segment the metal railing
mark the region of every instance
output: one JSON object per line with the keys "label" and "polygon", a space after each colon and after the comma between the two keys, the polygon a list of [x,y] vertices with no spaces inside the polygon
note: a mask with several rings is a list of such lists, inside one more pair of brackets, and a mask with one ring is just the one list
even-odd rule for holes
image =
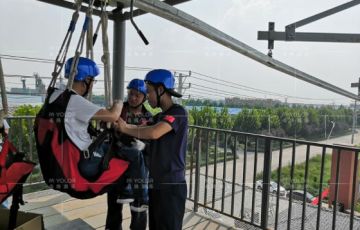
{"label": "metal railing", "polygon": [[[360,148],[323,144],[312,142],[231,131],[195,126],[189,126],[187,162],[188,200],[194,201],[194,211],[197,212],[202,207],[206,213],[216,218],[221,216],[233,220],[240,227],[244,224],[263,229],[273,228],[278,229],[360,229],[360,221],[355,215],[355,207],[358,197],[358,161],[354,160],[351,164],[352,169],[350,198],[352,202],[348,213],[343,213],[338,210],[339,205],[339,188],[343,179],[340,174],[343,154],[352,154],[354,159],[358,159]],[[34,116],[29,116],[7,118],[10,128],[9,137],[18,150],[27,152],[31,161],[38,162],[33,131]],[[333,158],[335,178],[331,182],[335,199],[330,209],[320,194],[317,206],[306,202],[306,196],[295,198],[295,190],[301,190],[306,194],[315,185],[309,181],[310,173],[309,164],[321,169],[316,182],[318,194],[323,193],[329,171],[328,158],[332,154],[336,154]],[[27,182],[31,184],[42,183],[42,176],[38,166]],[[303,164],[303,180],[295,181],[295,169],[299,164]],[[281,190],[279,185],[290,184],[287,197]],[[311,164],[311,158],[320,156],[320,161]],[[290,181],[284,181],[285,176],[290,177]],[[277,183],[274,191],[273,182]]]}
{"label": "metal railing", "polygon": [[[337,145],[331,145],[305,141],[260,135],[195,126],[191,126],[189,131],[187,163],[187,174],[189,185],[188,199],[194,202],[194,212],[198,211],[201,206],[205,212],[214,216],[231,218],[238,227],[244,227],[245,224],[264,229],[360,229],[360,220],[354,216],[355,204],[358,198],[358,190],[359,184],[357,180],[359,148]],[[344,154],[351,154],[354,160],[348,165],[351,169],[352,175],[348,175],[351,180],[347,185],[350,189],[349,198],[351,202],[348,213],[340,212],[339,190],[345,180],[344,175],[340,175],[340,167]],[[306,195],[310,190],[318,192],[318,204],[308,204],[308,198],[304,195],[298,196],[298,189]],[[331,205],[326,204],[321,194],[329,188],[335,199]],[[299,172],[299,164],[303,171],[301,181],[296,181],[295,172]],[[288,193],[281,191],[281,184],[287,184]],[[331,187],[325,188],[329,175],[334,177],[328,185]],[[319,175],[314,176],[311,170],[315,168],[319,169]],[[331,155],[334,166],[329,167]],[[320,160],[315,162],[310,160],[315,157]],[[291,178],[285,182],[283,178]]]}

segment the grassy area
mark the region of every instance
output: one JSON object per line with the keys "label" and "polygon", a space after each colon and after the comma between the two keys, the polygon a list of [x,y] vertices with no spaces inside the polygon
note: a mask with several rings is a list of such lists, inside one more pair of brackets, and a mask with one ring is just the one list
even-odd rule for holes
{"label": "grassy area", "polygon": [[[307,191],[317,197],[319,189],[320,183],[321,158],[321,155],[317,155],[309,160],[308,165]],[[293,184],[293,189],[298,190],[303,190],[304,186],[305,178],[305,162],[300,164],[295,165],[294,170]],[[281,171],[280,180],[280,184],[288,190],[291,188],[291,165],[287,165],[289,166],[282,167]],[[323,188],[327,187],[330,179],[331,171],[331,155],[325,155],[324,167],[323,184]],[[273,170],[271,173],[271,180],[277,181],[278,170]],[[257,175],[257,179],[262,179],[262,173]]]}

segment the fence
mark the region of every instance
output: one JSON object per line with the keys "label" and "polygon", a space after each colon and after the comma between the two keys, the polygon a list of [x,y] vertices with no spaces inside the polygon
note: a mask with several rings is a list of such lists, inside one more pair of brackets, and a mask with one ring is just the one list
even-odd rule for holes
{"label": "fence", "polygon": [[[207,213],[215,218],[221,215],[235,220],[235,225],[240,227],[245,224],[251,225],[256,228],[293,229],[360,229],[360,220],[354,216],[358,193],[358,162],[359,148],[333,145],[253,134],[195,126],[190,126],[188,138],[187,165],[188,199],[194,202],[194,211],[197,212],[201,206]],[[7,117],[10,128],[9,138],[20,151],[27,152],[32,161],[38,162],[33,131],[34,116]],[[347,213],[340,212],[338,199],[341,182],[340,167],[343,154],[352,154],[355,159],[351,165],[353,174],[351,178],[351,205]],[[329,171],[328,162],[333,153],[336,153],[334,169],[335,175],[333,186],[334,201],[330,209],[321,195],[319,196],[317,205],[307,203],[308,197],[304,195],[299,195],[297,189],[305,195],[309,191],[317,191],[316,195],[321,194],[327,189]],[[38,166],[27,182],[31,185],[42,183],[42,176]],[[295,174],[300,163],[304,169],[301,180]],[[312,168],[318,168],[318,175],[313,175]],[[283,191],[281,185],[286,185],[287,191]],[[311,161],[317,157],[318,161]]]}

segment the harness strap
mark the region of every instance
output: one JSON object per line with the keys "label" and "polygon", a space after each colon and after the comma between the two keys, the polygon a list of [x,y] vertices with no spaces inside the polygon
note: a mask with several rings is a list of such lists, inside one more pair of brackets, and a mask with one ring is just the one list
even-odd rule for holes
{"label": "harness strap", "polygon": [[75,3],[75,11],[72,16],[72,19],[70,23],[69,27],[56,58],[55,63],[54,69],[52,73],[52,79],[49,85],[49,88],[54,87],[58,76],[59,76],[63,67],[65,63],[68,50],[69,49],[73,33],[75,29],[79,16],[79,12],[81,8],[82,0],[77,0]]}
{"label": "harness strap", "polygon": [[8,227],[9,230],[15,229],[17,220],[17,216],[20,205],[18,204],[24,205],[23,196],[23,186],[20,184],[16,186],[16,187],[13,194],[12,204],[10,209],[10,213]]}
{"label": "harness strap", "polygon": [[70,71],[70,74],[67,85],[67,89],[72,89],[72,87],[74,80],[75,76],[77,73],[77,68],[80,56],[82,54],[83,50],[84,43],[85,39],[85,36],[89,27],[89,23],[91,19],[93,4],[94,0],[93,0],[88,4],[90,4],[87,10],[85,19],[83,24],[83,28],[81,34],[76,48],[74,57],[72,63]]}
{"label": "harness strap", "polygon": [[106,4],[105,2],[103,6],[102,4],[101,23],[102,35],[103,55],[101,59],[104,65],[104,80],[105,98],[106,106],[109,107],[112,105],[111,81],[110,61],[110,57],[109,46],[107,30],[108,30],[108,15],[106,11]]}
{"label": "harness strap", "polygon": [[[94,56],[93,47],[94,46],[93,41],[93,17],[92,19],[93,12],[93,8],[94,0],[90,1],[89,2],[89,6],[90,10],[87,15],[88,19],[89,17],[88,27],[86,35],[86,57],[92,59],[90,60],[94,60]],[[87,99],[91,101],[92,95],[92,90],[88,90],[90,89],[88,87],[87,94]]]}

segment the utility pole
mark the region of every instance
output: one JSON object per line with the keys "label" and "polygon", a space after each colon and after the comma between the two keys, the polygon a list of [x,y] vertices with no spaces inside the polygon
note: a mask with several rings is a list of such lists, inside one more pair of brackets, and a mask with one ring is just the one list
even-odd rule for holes
{"label": "utility pole", "polygon": [[325,113],[324,118],[324,127],[325,129],[324,134],[324,138],[327,139],[326,130],[327,129],[326,124],[327,115]]}
{"label": "utility pole", "polygon": [[[356,99],[354,105],[353,118],[352,133],[351,144],[355,143],[354,142],[355,126],[356,128],[357,118],[356,109],[357,105],[357,101]],[[358,81],[359,82],[351,83],[351,87],[353,88],[357,87],[358,89],[358,96],[360,96],[360,77]]]}
{"label": "utility pole", "polygon": [[[191,76],[191,71],[189,71],[189,75],[188,76],[181,73],[178,76],[178,83],[177,92],[181,94],[182,96],[185,91],[185,90],[190,88],[191,86],[190,82],[189,85],[185,87],[184,88],[184,83],[186,79],[186,78]],[[182,98],[179,98],[178,101],[179,104],[182,104]]]}
{"label": "utility pole", "polygon": [[1,61],[1,57],[0,59],[0,86],[2,102],[3,110],[5,115],[9,114],[8,113],[8,107],[6,91],[4,75]]}
{"label": "utility pole", "polygon": [[[178,93],[182,94],[183,81],[184,79],[183,80],[183,75],[180,73],[178,77],[178,90],[177,88]],[[178,100],[179,105],[180,104],[182,104],[182,100],[180,97]]]}

